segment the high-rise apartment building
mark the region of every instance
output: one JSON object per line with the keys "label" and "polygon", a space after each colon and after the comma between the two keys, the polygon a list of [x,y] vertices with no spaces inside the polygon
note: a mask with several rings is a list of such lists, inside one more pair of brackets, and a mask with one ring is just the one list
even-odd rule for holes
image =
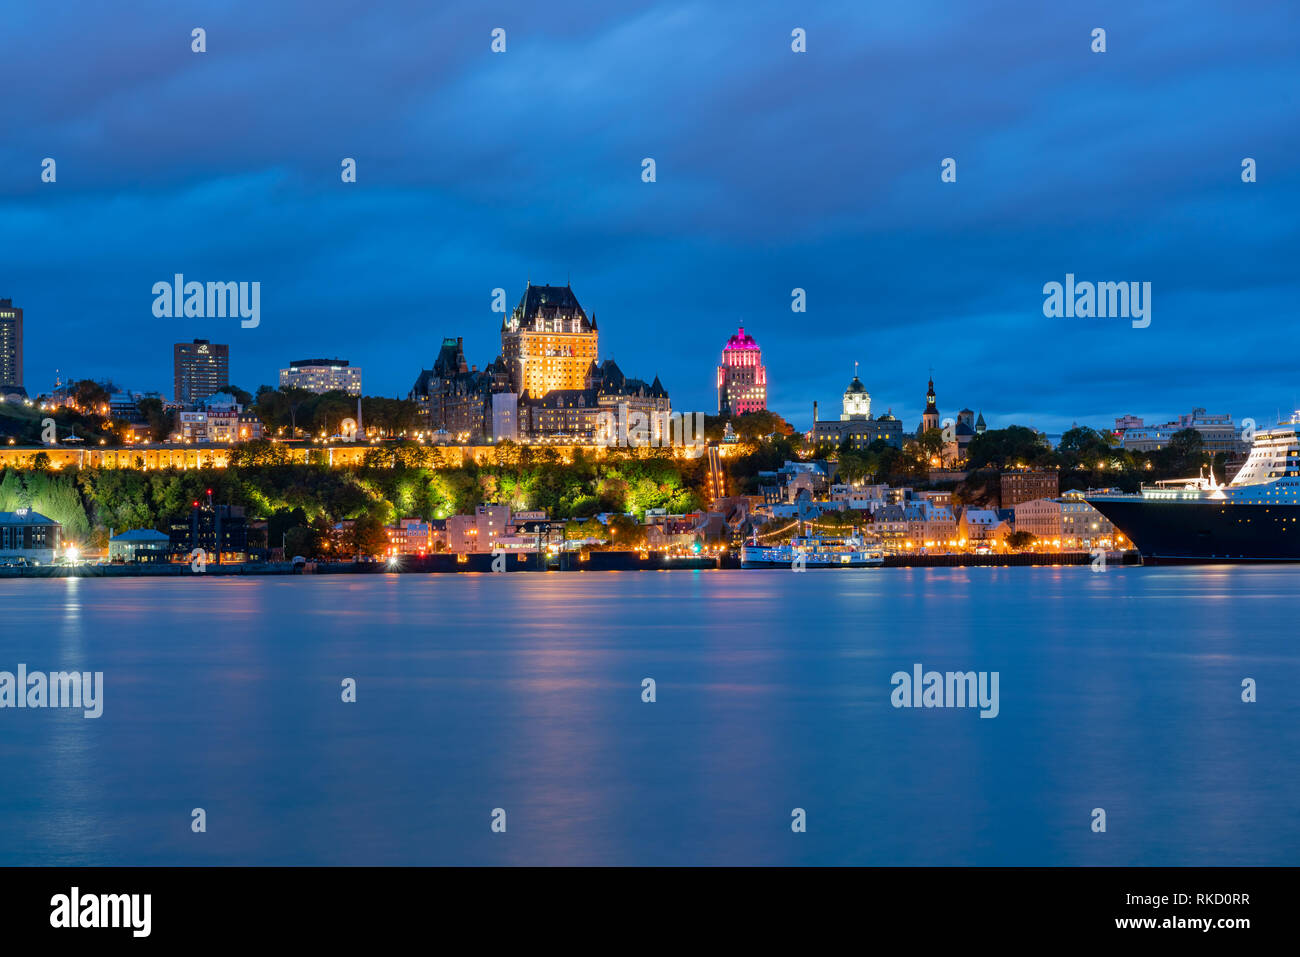
{"label": "high-rise apartment building", "polygon": [[174,399],[184,405],[192,405],[230,386],[228,369],[229,345],[212,343],[205,339],[196,339],[191,343],[179,343],[174,345]]}
{"label": "high-rise apartment building", "polygon": [[0,299],[0,387],[6,386],[22,388],[23,384],[23,312],[21,308],[14,307],[11,299]]}

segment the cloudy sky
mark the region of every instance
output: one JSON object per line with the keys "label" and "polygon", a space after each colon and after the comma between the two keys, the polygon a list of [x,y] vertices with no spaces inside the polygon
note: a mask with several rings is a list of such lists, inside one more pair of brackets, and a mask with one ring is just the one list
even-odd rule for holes
{"label": "cloudy sky", "polygon": [[[464,336],[469,360],[482,366],[500,351],[493,288],[517,301],[527,280],[571,285],[601,326],[600,353],[636,376],[661,376],[679,409],[715,409],[714,370],[724,340],[741,323],[764,347],[772,407],[806,429],[814,398],[829,412],[859,362],[876,411],[890,408],[914,428],[932,367],[942,412],[981,409],[991,425],[1031,424],[1050,431],[1132,412],[1160,422],[1197,406],[1265,420],[1300,403],[1297,363],[1300,10],[1294,3],[1126,2],[608,2],[136,2],[9,3],[0,8],[0,293],[25,309],[27,389],[48,390],[56,372],[171,393],[171,343],[200,336],[230,344],[232,381],[253,390],[294,358],[341,355],[364,367],[367,394],[404,395],[445,336]],[[178,272],[190,279],[262,282],[261,326],[242,330],[234,319],[155,319],[151,287]],[[1152,282],[1152,322],[1044,318],[1042,286],[1069,273],[1088,280]],[[340,182],[342,158],[357,159],[358,183]],[[1257,160],[1258,183],[1241,182],[1242,158]],[[957,183],[940,182],[943,158],[957,159]],[[191,52],[192,28],[207,30],[207,53]],[[793,288],[807,290],[807,313],[790,311]],[[57,160],[57,182],[40,182],[43,158]],[[807,30],[807,53],[791,52],[793,28]],[[656,160],[657,182],[641,182],[642,158]],[[1093,28],[1106,29],[1106,53],[1091,52]],[[506,53],[490,51],[495,27],[506,29]]]}

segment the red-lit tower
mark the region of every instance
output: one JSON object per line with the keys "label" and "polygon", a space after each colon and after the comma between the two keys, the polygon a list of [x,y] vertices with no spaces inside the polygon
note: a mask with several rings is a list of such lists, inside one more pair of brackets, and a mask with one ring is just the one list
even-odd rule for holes
{"label": "red-lit tower", "polygon": [[718,407],[720,415],[738,415],[749,412],[766,410],[767,388],[766,372],[759,345],[741,326],[736,334],[729,338],[722,353],[722,361],[717,370]]}

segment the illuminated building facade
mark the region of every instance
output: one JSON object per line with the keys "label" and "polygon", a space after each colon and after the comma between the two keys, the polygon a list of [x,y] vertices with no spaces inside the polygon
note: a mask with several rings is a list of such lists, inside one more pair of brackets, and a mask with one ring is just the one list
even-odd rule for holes
{"label": "illuminated building facade", "polygon": [[353,396],[360,396],[362,392],[362,373],[359,367],[351,367],[347,359],[309,359],[291,361],[289,368],[280,370],[280,388],[296,387],[318,394],[322,394],[332,391],[341,391]]}
{"label": "illuminated building facade", "polygon": [[595,442],[599,415],[627,406],[627,413],[671,413],[669,396],[657,376],[652,382],[627,377],[613,361],[597,361],[597,329],[594,315],[589,318],[569,287],[529,285],[516,308],[501,324],[502,353],[481,371],[466,362],[462,338],[445,338],[432,369],[423,370],[409,394],[418,407],[422,427],[438,442],[475,444],[506,441],[576,444]]}
{"label": "illuminated building facade", "polygon": [[111,561],[147,564],[167,562],[169,553],[171,540],[169,535],[150,528],[127,530],[111,538],[109,544],[109,556]]}
{"label": "illuminated building facade", "polygon": [[511,314],[504,319],[501,329],[502,357],[510,379],[511,391],[540,398],[553,390],[583,390],[588,369],[596,360],[598,334],[594,315],[589,318],[568,286],[534,286],[529,283],[519,303]]}
{"label": "illuminated building facade", "polygon": [[1012,508],[1022,503],[1038,499],[1055,498],[1059,492],[1059,473],[1054,470],[1019,470],[1003,472],[1000,477],[1001,493],[1001,507]]}
{"label": "illuminated building facade", "polygon": [[174,560],[182,560],[191,557],[195,549],[203,549],[207,561],[218,563],[224,561],[244,561],[248,551],[248,529],[243,507],[238,506],[214,505],[207,501],[194,501],[188,520],[173,522],[169,528],[170,548]]}
{"label": "illuminated building facade", "polygon": [[718,411],[722,415],[740,415],[749,412],[766,410],[767,388],[766,372],[759,344],[740,326],[737,333],[729,338],[722,353],[722,362],[717,368]]}
{"label": "illuminated building facade", "polygon": [[229,345],[211,343],[205,339],[196,339],[191,343],[179,343],[174,345],[174,397],[177,402],[187,406],[191,406],[229,386]]}
{"label": "illuminated building facade", "polygon": [[14,307],[11,299],[0,299],[0,387],[11,387],[16,390],[23,388],[23,312],[21,308]]}
{"label": "illuminated building facade", "polygon": [[851,449],[857,451],[866,450],[874,441],[883,441],[895,448],[902,448],[902,422],[889,412],[877,418],[871,417],[871,397],[856,373],[843,394],[840,418],[836,420],[818,421],[816,403],[814,403],[814,421],[810,438],[820,453],[841,447],[846,441]]}
{"label": "illuminated building facade", "polygon": [[0,559],[11,560],[19,559],[42,564],[51,564],[60,545],[61,525],[56,521],[26,507],[10,512],[0,512]]}
{"label": "illuminated building facade", "polygon": [[601,363],[592,362],[584,378],[584,388],[573,390],[554,390],[541,397],[520,396],[518,421],[521,436],[535,442],[543,441],[586,443],[596,441],[601,413],[617,414],[620,406],[626,406],[626,414],[643,413],[650,425],[652,441],[660,435],[661,422],[654,414],[671,412],[670,397],[657,376],[652,383],[627,377],[612,359]]}
{"label": "illuminated building facade", "polygon": [[496,394],[509,392],[509,377],[501,357],[481,371],[467,363],[463,348],[463,337],[444,339],[432,369],[422,370],[408,396],[417,406],[421,428],[436,433],[445,432],[450,441],[483,442],[492,437],[502,403],[493,399]]}
{"label": "illuminated building facade", "polygon": [[477,506],[474,515],[455,515],[446,519],[446,539],[449,550],[458,554],[492,552],[499,540],[514,533],[509,505],[489,503]]}

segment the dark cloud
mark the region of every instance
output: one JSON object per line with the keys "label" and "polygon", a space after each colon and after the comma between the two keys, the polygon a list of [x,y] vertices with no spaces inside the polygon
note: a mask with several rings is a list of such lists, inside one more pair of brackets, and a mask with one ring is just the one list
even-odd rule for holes
{"label": "dark cloud", "polygon": [[[858,359],[876,404],[915,422],[931,366],[944,411],[970,405],[995,424],[1026,420],[1050,430],[1131,411],[1160,418],[1198,406],[1260,418],[1293,403],[1298,124],[1294,122],[1296,8],[1282,3],[1235,11],[1216,3],[1022,3],[987,4],[460,3],[132,4],[130,11],[89,3],[4,8],[0,26],[13,42],[0,62],[0,292],[26,308],[28,386],[47,389],[55,370],[167,390],[171,342],[204,334],[231,343],[232,378],[251,389],[295,357],[339,353],[364,366],[368,391],[403,395],[443,335],[462,335],[479,365],[497,354],[491,289],[568,280],[601,321],[601,350],[635,374],[661,376],[681,408],[712,408],[713,366],[725,337],[741,322],[764,346],[775,408],[806,425],[814,397],[831,408]],[[152,317],[150,286],[173,275],[263,282],[261,327]],[[1041,286],[1064,276],[1154,283],[1153,325],[1043,319]],[[361,182],[344,187],[337,174],[342,156],[358,159]],[[939,160],[958,158],[958,184],[939,183]],[[1241,157],[1259,160],[1260,183],[1240,183]],[[38,182],[43,156],[59,160],[57,185]],[[809,314],[790,313],[790,290],[808,289]],[[789,52],[792,27],[808,29],[808,54]],[[193,26],[208,29],[208,54],[188,50]],[[490,29],[507,29],[508,53],[489,53]],[[1089,32],[1108,29],[1108,53],[1091,54]],[[640,160],[657,160],[658,183],[640,183]]]}

